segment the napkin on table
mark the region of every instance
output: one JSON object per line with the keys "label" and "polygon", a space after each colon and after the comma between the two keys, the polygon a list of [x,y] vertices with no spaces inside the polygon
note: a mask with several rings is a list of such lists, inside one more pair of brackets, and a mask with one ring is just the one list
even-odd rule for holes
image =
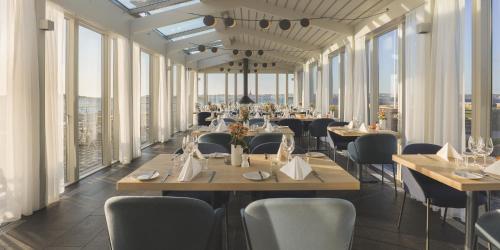
{"label": "napkin on table", "polygon": [[484,169],[484,172],[491,174],[497,175],[500,176],[500,160],[493,163]]}
{"label": "napkin on table", "polygon": [[347,126],[348,129],[353,129],[354,128],[354,124],[353,121],[350,121],[348,125]]}
{"label": "napkin on table", "polygon": [[272,122],[268,122],[265,128],[265,131],[268,132],[273,132],[273,127],[271,123]]}
{"label": "napkin on table", "polygon": [[217,125],[216,132],[222,132],[227,131],[227,126],[223,120]]}
{"label": "napkin on table", "polygon": [[366,127],[365,123],[362,123],[360,126],[359,130],[362,132],[369,132],[367,127]]}
{"label": "napkin on table", "polygon": [[190,181],[196,177],[201,171],[202,170],[202,166],[200,162],[198,160],[194,159],[192,154],[188,156],[188,157],[182,168],[178,178],[178,181],[182,182],[186,182]]}
{"label": "napkin on table", "polygon": [[449,161],[449,158],[453,158],[461,160],[463,160],[462,156],[456,151],[453,146],[448,143],[447,143],[435,154],[437,155],[441,158],[446,161]]}
{"label": "napkin on table", "polygon": [[308,163],[304,161],[301,157],[295,156],[292,160],[280,169],[280,171],[284,173],[291,178],[295,180],[304,180],[307,176],[310,172],[311,173],[312,169]]}
{"label": "napkin on table", "polygon": [[261,118],[261,116],[259,112],[257,112],[254,117],[255,118]]}

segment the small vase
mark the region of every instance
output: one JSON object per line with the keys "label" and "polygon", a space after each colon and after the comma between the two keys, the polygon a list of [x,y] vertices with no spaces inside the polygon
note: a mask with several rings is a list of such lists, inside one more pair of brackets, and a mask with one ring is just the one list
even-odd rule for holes
{"label": "small vase", "polygon": [[385,130],[386,128],[386,121],[388,120],[383,119],[381,120],[379,120],[379,127],[381,130]]}
{"label": "small vase", "polygon": [[242,159],[243,149],[241,145],[231,145],[231,165],[234,166],[240,166],[242,162]]}

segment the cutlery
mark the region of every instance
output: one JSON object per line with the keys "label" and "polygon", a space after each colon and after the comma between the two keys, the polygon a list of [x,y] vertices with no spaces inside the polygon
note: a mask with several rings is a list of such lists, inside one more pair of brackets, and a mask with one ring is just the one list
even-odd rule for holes
{"label": "cutlery", "polygon": [[166,174],[167,175],[163,178],[162,183],[164,183],[171,174],[169,170]]}
{"label": "cutlery", "polygon": [[319,175],[316,171],[312,171],[312,174],[323,183],[324,183],[324,181]]}
{"label": "cutlery", "polygon": [[157,172],[157,170],[156,170],[152,171],[152,172],[148,178],[148,179],[152,179],[153,177]]}
{"label": "cutlery", "polygon": [[264,181],[264,178],[260,170],[259,169],[258,173],[262,181],[263,179]]}
{"label": "cutlery", "polygon": [[268,158],[268,154],[266,152],[265,157],[266,161]]}
{"label": "cutlery", "polygon": [[490,174],[482,170],[480,171],[485,177],[489,177],[496,180],[500,180],[500,177],[494,176],[495,175],[490,175]]}
{"label": "cutlery", "polygon": [[216,171],[212,171],[211,177],[210,178],[208,182],[209,183],[211,183],[213,180],[216,174]]}
{"label": "cutlery", "polygon": [[433,158],[427,155],[419,154],[422,156],[431,160],[435,161],[436,159]]}

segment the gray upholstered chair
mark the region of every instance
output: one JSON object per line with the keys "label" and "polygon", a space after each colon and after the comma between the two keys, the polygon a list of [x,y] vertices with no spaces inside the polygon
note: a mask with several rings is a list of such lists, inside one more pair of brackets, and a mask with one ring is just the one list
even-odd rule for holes
{"label": "gray upholstered chair", "polygon": [[395,175],[396,175],[394,163],[392,160],[392,155],[397,153],[397,140],[395,136],[391,134],[367,134],[357,138],[354,142],[350,142],[347,147],[349,157],[354,163],[358,165],[358,177],[362,182],[362,171],[361,166],[365,165],[378,164],[382,165],[382,184],[384,181],[384,165],[392,165],[393,179],[395,194],[397,194],[397,191]]}
{"label": "gray upholstered chair", "polygon": [[[253,148],[251,152],[251,154],[277,154],[281,143],[277,142],[266,142],[268,143],[263,143]],[[303,148],[299,146],[295,146],[294,150],[291,154],[304,154],[307,152]]]}
{"label": "gray upholstered chair", "polygon": [[352,242],[356,214],[355,209],[352,203],[348,201],[340,199],[322,198],[309,198],[305,199],[297,198],[282,198],[278,199],[266,199],[256,201],[248,205],[245,209],[241,211],[247,242],[248,249],[257,250],[302,250],[306,249],[323,250],[339,250],[350,249]]}
{"label": "gray upholstered chair", "polygon": [[201,143],[212,143],[217,144],[223,146],[228,150],[230,150],[231,135],[229,133],[211,132],[213,133],[209,133],[201,135],[198,140]]}
{"label": "gray upholstered chair", "polygon": [[254,148],[261,144],[271,142],[276,142],[280,143],[282,139],[283,135],[284,134],[278,133],[262,133],[264,134],[259,134],[252,138],[249,143],[249,148],[250,152],[252,152]]}
{"label": "gray upholstered chair", "polygon": [[500,249],[500,209],[497,209],[484,214],[476,221],[475,227],[476,235],[481,237],[494,246],[498,249]]}
{"label": "gray upholstered chair", "polygon": [[213,210],[207,203],[189,198],[159,197],[145,197],[117,196],[107,200],[104,206],[107,225],[112,249],[118,250],[137,249],[157,249],[194,250],[221,249],[222,243],[221,230],[224,209]]}

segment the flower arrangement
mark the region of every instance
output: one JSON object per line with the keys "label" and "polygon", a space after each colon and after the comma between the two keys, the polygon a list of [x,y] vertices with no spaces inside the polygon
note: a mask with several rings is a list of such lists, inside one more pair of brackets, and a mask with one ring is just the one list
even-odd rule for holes
{"label": "flower arrangement", "polygon": [[264,103],[263,110],[266,112],[274,112],[276,110],[276,106],[272,103],[266,103],[265,105]]}
{"label": "flower arrangement", "polygon": [[380,110],[378,113],[378,119],[380,120],[384,120],[388,119],[386,117],[386,115],[384,110]]}
{"label": "flower arrangement", "polygon": [[240,107],[240,111],[239,112],[241,120],[245,122],[249,120],[249,109],[246,107]]}
{"label": "flower arrangement", "polygon": [[218,109],[217,105],[215,104],[210,104],[209,106],[209,110],[212,111],[217,111]]}
{"label": "flower arrangement", "polygon": [[248,131],[249,129],[246,127],[241,123],[234,123],[229,126],[229,130],[231,137],[231,144],[234,145],[241,145],[244,149],[247,146],[245,141],[244,139],[246,135],[247,137]]}
{"label": "flower arrangement", "polygon": [[337,106],[335,105],[329,105],[329,111],[332,112],[336,112],[337,110]]}

